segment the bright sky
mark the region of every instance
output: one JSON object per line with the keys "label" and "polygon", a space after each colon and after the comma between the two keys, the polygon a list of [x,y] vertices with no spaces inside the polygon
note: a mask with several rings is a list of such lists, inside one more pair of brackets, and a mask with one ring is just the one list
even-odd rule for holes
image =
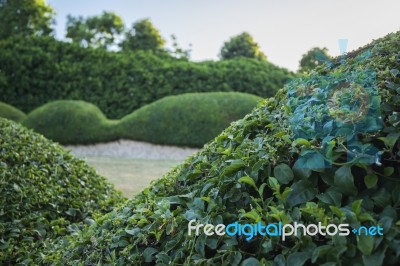
{"label": "bright sky", "polygon": [[348,52],[388,33],[400,30],[400,0],[394,0],[246,0],[141,0],[111,0],[46,0],[57,12],[56,34],[60,38],[64,38],[66,18],[67,14],[88,16],[97,15],[105,11],[114,11],[123,18],[127,26],[142,18],[150,18],[153,23],[170,44],[170,35],[175,34],[181,47],[187,48],[192,44],[192,60],[218,59],[218,54],[223,43],[231,37],[245,31],[249,32],[260,45],[262,50],[266,54],[269,61],[292,70],[296,70],[301,56],[313,46],[327,47],[332,55],[340,55],[338,39],[348,39]]}

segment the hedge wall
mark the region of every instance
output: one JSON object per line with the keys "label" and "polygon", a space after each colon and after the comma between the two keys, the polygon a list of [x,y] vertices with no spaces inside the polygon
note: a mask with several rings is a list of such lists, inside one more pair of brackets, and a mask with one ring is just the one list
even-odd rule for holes
{"label": "hedge wall", "polygon": [[82,48],[74,44],[58,41],[51,38],[36,37],[28,39],[12,39],[0,41],[0,100],[27,112],[52,100],[63,99],[83,100],[95,104],[110,118],[119,118],[146,104],[150,103],[165,96],[189,92],[232,91],[245,92],[263,97],[273,96],[276,92],[293,74],[268,62],[243,58],[239,59],[214,62],[191,62],[175,59],[166,55],[156,55],[149,52],[137,52],[133,53],[111,52],[99,49]]}

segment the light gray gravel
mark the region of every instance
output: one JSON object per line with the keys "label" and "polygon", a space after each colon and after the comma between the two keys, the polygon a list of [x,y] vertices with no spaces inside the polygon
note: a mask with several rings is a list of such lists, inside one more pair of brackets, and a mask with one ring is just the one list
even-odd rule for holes
{"label": "light gray gravel", "polygon": [[168,160],[183,160],[194,153],[198,151],[198,149],[181,147],[169,146],[156,145],[144,142],[125,140],[120,140],[114,142],[94,144],[95,145],[73,145],[65,146],[66,149],[70,150],[75,155],[79,157],[93,156],[108,157],[119,157],[141,159]]}

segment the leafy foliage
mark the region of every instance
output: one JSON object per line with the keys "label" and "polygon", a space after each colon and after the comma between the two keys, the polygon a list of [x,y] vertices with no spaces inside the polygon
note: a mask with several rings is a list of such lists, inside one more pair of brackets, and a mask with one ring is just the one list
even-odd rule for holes
{"label": "leafy foliage", "polygon": [[34,35],[48,35],[53,31],[51,26],[54,15],[53,9],[43,0],[0,0],[0,40],[8,38],[17,35],[27,36]]}
{"label": "leafy foliage", "polygon": [[26,265],[37,264],[32,261],[40,259],[40,253],[45,241],[50,246],[53,239],[77,230],[83,222],[90,223],[94,217],[110,211],[116,206],[122,202],[123,198],[104,178],[97,175],[93,169],[87,166],[84,162],[73,157],[59,146],[32,132],[10,121],[0,118],[0,190],[1,194],[0,203],[0,265],[12,265],[21,264]]}
{"label": "leafy foliage", "polygon": [[[331,151],[335,156],[330,159],[331,167],[327,168],[312,167],[319,157],[314,155],[322,146],[322,140],[319,136],[312,140],[294,139],[290,124],[291,110],[287,104],[288,88],[281,90],[274,98],[268,99],[243,119],[234,123],[198,153],[157,181],[122,207],[97,220],[95,224],[82,230],[78,235],[59,242],[57,247],[47,250],[46,260],[55,260],[62,264],[93,264],[136,265],[148,263],[163,265],[302,265],[306,264],[327,265],[398,265],[400,260],[400,231],[399,226],[400,184],[399,155],[400,118],[398,111],[400,107],[399,93],[400,83],[400,32],[391,34],[347,55],[346,64],[340,64],[340,60],[335,60],[330,68],[320,67],[317,72],[322,75],[373,69],[377,74],[376,78],[381,104],[383,128],[372,132],[359,132],[359,141],[367,145],[372,145],[382,153],[378,162],[365,164],[355,160],[347,160],[347,152],[340,143],[344,140],[341,136],[335,137]],[[347,223],[357,228],[361,225],[379,225],[384,228],[383,236],[368,237],[352,235],[346,236],[291,236],[285,242],[276,237],[256,237],[247,242],[243,236],[188,235],[187,226],[190,219],[196,219],[199,223],[226,224],[237,221],[241,223],[257,223],[296,222],[304,224],[317,223]],[[371,56],[362,60],[356,56],[371,48]],[[301,158],[311,161],[308,167],[298,167]]]}
{"label": "leafy foliage", "polygon": [[121,44],[122,50],[127,51],[146,50],[159,51],[164,47],[165,41],[161,36],[158,30],[157,30],[149,19],[143,19],[138,21],[133,24],[131,30],[125,33],[125,38]]}
{"label": "leafy foliage", "polygon": [[326,63],[333,58],[328,54],[328,50],[324,46],[324,48],[315,47],[311,49],[307,52],[307,53],[303,55],[300,61],[299,70],[297,70],[301,73],[305,73],[308,72],[325,63]]}
{"label": "leafy foliage", "polygon": [[122,119],[119,125],[120,136],[123,138],[145,141],[160,144],[191,146],[199,147],[212,139],[232,122],[242,117],[253,109],[262,98],[256,96],[243,93],[228,93],[216,92],[214,93],[191,93],[174,96],[169,96],[143,107]]}
{"label": "leafy foliage", "polygon": [[26,127],[34,129],[37,132],[42,134],[49,139],[56,141],[62,144],[83,144],[103,142],[114,140],[116,136],[115,129],[116,121],[109,121],[99,109],[95,105],[81,101],[61,100],[46,104],[36,109],[29,114],[23,123]]}
{"label": "leafy foliage", "polygon": [[14,121],[21,122],[26,118],[26,114],[14,107],[10,105],[0,102],[0,117],[2,118],[6,118]]}
{"label": "leafy foliage", "polygon": [[250,58],[257,59],[265,60],[266,58],[265,53],[261,52],[258,44],[254,40],[252,36],[246,32],[245,32],[233,37],[228,41],[224,43],[223,47],[221,49],[220,55],[222,59],[230,59],[240,57]]}
{"label": "leafy foliage", "polygon": [[110,118],[120,118],[145,105],[167,96],[191,92],[234,91],[244,92],[264,97],[273,96],[276,92],[293,74],[268,62],[243,58],[216,62],[189,62],[185,60],[178,60],[166,54],[156,54],[143,51],[119,53],[106,51],[102,49],[83,48],[76,44],[60,42],[50,38],[37,38],[21,39],[18,38],[0,42],[0,100],[16,107],[25,112],[29,112],[38,107],[53,100],[82,100],[95,104]]}
{"label": "leafy foliage", "polygon": [[233,121],[242,117],[254,108],[262,98],[256,96],[242,93],[226,92],[228,93],[193,93],[167,97],[145,106],[120,120],[108,120],[98,108],[92,104],[81,101],[63,100],[48,103],[32,111],[24,121],[24,125],[42,134],[46,137],[62,144],[84,144],[104,142],[119,139],[125,139],[140,140],[153,143],[188,146],[201,146],[213,138]]}
{"label": "leafy foliage", "polygon": [[102,16],[97,16],[89,17],[85,19],[82,17],[77,17],[67,16],[67,32],[66,37],[72,39],[72,41],[77,43],[85,47],[91,46],[99,48],[107,48],[113,45],[118,37],[124,30],[124,24],[122,18],[112,12],[103,12]]}

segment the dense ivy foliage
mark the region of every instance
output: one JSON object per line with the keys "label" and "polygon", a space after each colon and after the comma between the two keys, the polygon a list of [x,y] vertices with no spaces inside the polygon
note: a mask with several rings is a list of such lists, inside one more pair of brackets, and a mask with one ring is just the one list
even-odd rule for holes
{"label": "dense ivy foliage", "polygon": [[214,93],[190,93],[166,97],[139,109],[119,120],[107,120],[103,113],[94,105],[83,101],[63,100],[51,102],[40,107],[31,112],[25,120],[23,124],[50,139],[63,144],[89,144],[124,139],[139,140],[157,144],[191,146],[196,147],[201,146],[212,139],[232,122],[242,117],[253,109],[262,98],[245,93],[227,92],[216,92]]}
{"label": "dense ivy foliage", "polygon": [[39,259],[41,250],[45,242],[51,246],[51,240],[75,230],[84,222],[89,224],[95,217],[110,211],[116,206],[122,202],[123,198],[104,178],[97,175],[93,169],[89,167],[82,161],[73,157],[56,144],[49,141],[40,135],[32,132],[13,122],[0,117],[0,261],[0,265],[33,265],[33,261]]}
{"label": "dense ivy foliage", "polygon": [[110,118],[120,118],[138,108],[166,96],[190,92],[233,91],[245,92],[263,97],[272,97],[293,74],[268,62],[244,58],[232,60],[221,61],[191,62],[174,58],[166,54],[141,51],[133,52],[112,52],[101,49],[83,48],[76,44],[62,42],[49,38],[33,38],[25,39],[12,38],[0,42],[0,100],[16,107],[25,112],[29,112],[35,108],[53,100],[82,100],[95,104]]}
{"label": "dense ivy foliage", "polygon": [[0,102],[0,117],[2,118],[6,118],[14,121],[21,122],[26,118],[26,114],[14,107],[8,104],[7,104]]}
{"label": "dense ivy foliage", "polygon": [[[51,261],[56,260],[61,264],[84,265],[136,265],[148,263],[154,265],[304,265],[398,265],[400,252],[399,210],[400,202],[400,171],[399,167],[400,105],[400,32],[387,36],[347,56],[345,65],[340,59],[318,69],[319,75],[335,74],[371,69],[375,70],[377,88],[381,101],[382,129],[358,134],[359,141],[380,151],[375,163],[363,163],[358,160],[349,160],[345,144],[346,134],[334,136],[331,140],[335,142],[326,153],[319,135],[312,140],[296,139],[290,125],[290,118],[294,115],[288,103],[289,86],[279,92],[275,98],[268,99],[243,119],[234,123],[214,140],[180,166],[174,169],[120,208],[104,216],[75,236],[60,241],[58,248],[48,250],[46,260]],[[380,224],[384,229],[384,236],[321,236],[292,236],[283,241],[278,237],[266,237],[258,236],[247,242],[244,236],[188,235],[188,222],[191,218],[205,224],[231,223],[237,221],[241,223],[255,223],[298,222],[304,224],[317,223],[348,223],[352,227]],[[329,167],[322,168],[313,163],[316,157],[306,155],[318,152]],[[358,56],[370,49],[370,57],[359,60]],[[304,163],[299,164],[300,159],[306,160],[308,167],[301,167]],[[363,149],[354,151],[363,156]]]}
{"label": "dense ivy foliage", "polygon": [[160,144],[200,147],[215,137],[232,122],[241,118],[252,110],[262,98],[249,94],[234,92],[214,92],[210,93],[191,93],[174,96],[169,96],[143,107],[122,119],[118,126],[118,131],[120,136],[125,139],[129,139],[140,140],[153,143]]}

